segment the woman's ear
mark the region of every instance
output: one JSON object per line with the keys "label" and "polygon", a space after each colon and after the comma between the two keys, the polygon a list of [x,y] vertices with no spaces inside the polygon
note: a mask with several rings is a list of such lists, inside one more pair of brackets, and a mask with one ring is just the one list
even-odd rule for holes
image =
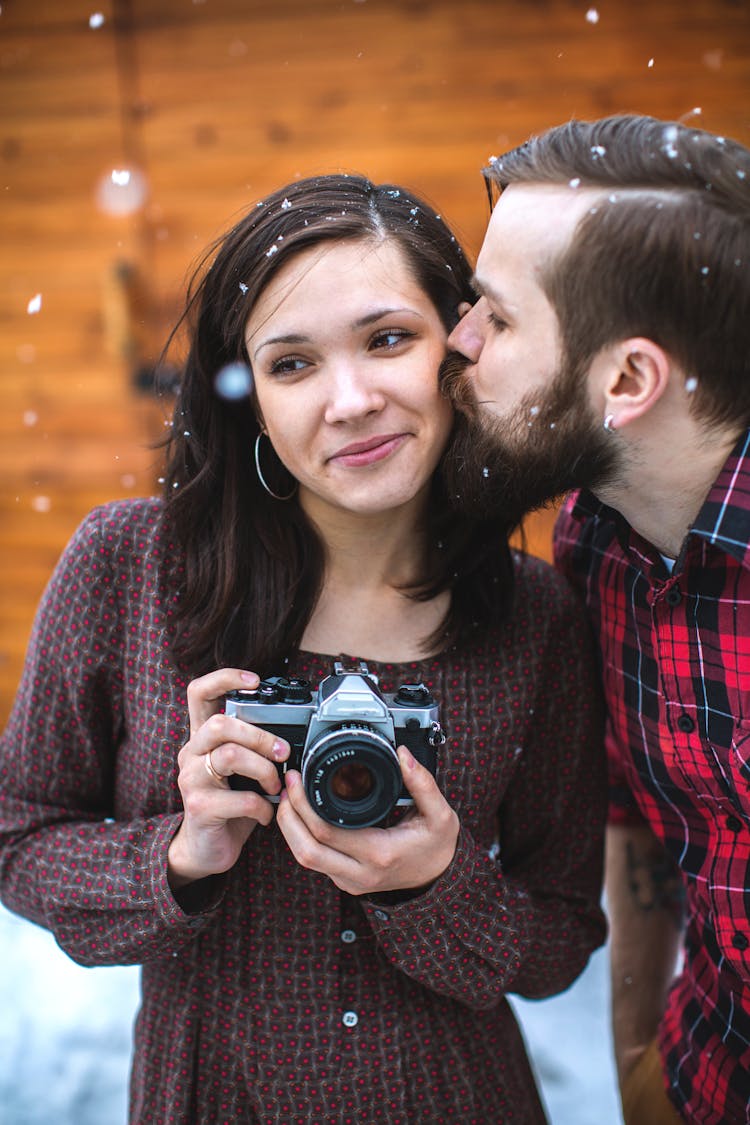
{"label": "woman's ear", "polygon": [[609,349],[600,375],[604,404],[604,416],[609,422],[608,429],[618,429],[647,414],[659,400],[667,389],[673,365],[668,355],[658,344],[647,338],[636,337],[619,342]]}

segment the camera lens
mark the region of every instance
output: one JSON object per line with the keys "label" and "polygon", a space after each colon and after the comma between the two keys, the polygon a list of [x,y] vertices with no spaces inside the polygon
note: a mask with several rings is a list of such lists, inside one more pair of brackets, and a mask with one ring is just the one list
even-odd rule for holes
{"label": "camera lens", "polygon": [[318,815],[329,822],[343,827],[360,828],[378,824],[389,814],[401,793],[402,779],[395,747],[379,732],[363,723],[347,723],[328,728],[304,750],[301,765],[301,771],[307,797]]}
{"label": "camera lens", "polygon": [[340,801],[362,801],[372,793],[375,783],[373,776],[369,768],[360,762],[352,761],[340,766],[332,775],[329,783],[332,794]]}

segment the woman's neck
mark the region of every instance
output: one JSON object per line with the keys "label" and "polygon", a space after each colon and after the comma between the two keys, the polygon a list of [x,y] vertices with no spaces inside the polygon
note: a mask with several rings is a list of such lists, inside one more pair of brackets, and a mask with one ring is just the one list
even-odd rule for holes
{"label": "woman's neck", "polygon": [[448,592],[428,601],[416,601],[403,590],[422,578],[425,546],[422,512],[412,505],[385,513],[362,515],[344,511],[316,511],[314,502],[304,506],[325,544],[326,562],[323,589],[302,639],[302,647],[307,650],[335,655],[343,653],[379,661],[407,662],[427,655],[425,641],[439,626],[449,607]]}
{"label": "woman's neck", "polygon": [[325,584],[332,582],[342,589],[392,588],[420,580],[425,548],[424,503],[413,503],[381,513],[358,513],[316,504],[314,497],[303,497],[303,508],[323,541],[326,558]]}

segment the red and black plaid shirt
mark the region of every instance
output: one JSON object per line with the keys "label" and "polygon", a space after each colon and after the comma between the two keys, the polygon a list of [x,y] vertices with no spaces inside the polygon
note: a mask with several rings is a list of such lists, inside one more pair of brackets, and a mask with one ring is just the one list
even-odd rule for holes
{"label": "red and black plaid shirt", "polygon": [[555,529],[555,561],[585,596],[601,646],[602,670],[609,712],[608,737],[612,822],[627,823],[645,819],[685,874],[688,919],[683,969],[672,990],[660,1030],[660,1044],[672,1100],[687,1121],[709,1125],[750,1123],[750,430],[736,446],[692,526],[671,575],[657,550],[635,532],[619,515],[586,492],[569,497]]}

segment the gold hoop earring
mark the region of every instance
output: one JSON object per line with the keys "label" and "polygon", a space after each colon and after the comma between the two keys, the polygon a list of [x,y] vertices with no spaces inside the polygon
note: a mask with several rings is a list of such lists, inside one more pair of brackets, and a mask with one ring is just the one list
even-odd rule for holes
{"label": "gold hoop earring", "polygon": [[286,495],[280,495],[272,490],[265,479],[260,464],[260,442],[265,433],[262,430],[257,435],[254,448],[254,458],[257,475],[260,482],[265,491],[273,498],[279,501],[284,502],[291,500],[296,493],[297,489],[297,482],[295,481],[291,491]]}

